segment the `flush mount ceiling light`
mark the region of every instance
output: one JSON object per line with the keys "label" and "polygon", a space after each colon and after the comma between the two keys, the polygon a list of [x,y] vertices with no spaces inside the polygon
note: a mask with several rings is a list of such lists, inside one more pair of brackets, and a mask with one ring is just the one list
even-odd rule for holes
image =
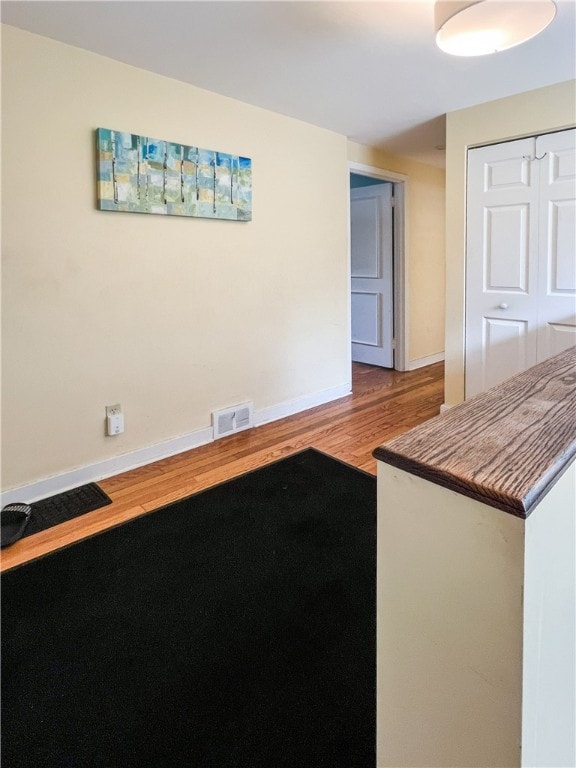
{"label": "flush mount ceiling light", "polygon": [[478,0],[463,2],[456,0],[437,0],[435,7],[436,42],[443,51],[458,56],[478,56],[505,50],[528,40],[543,30],[553,19],[556,13],[556,6],[553,0]]}

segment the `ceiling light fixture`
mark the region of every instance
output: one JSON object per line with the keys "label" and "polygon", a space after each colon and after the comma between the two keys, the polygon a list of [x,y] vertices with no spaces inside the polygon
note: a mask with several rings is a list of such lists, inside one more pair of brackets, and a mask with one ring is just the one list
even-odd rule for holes
{"label": "ceiling light fixture", "polygon": [[556,13],[556,6],[554,0],[476,0],[464,2],[457,0],[437,0],[435,4],[435,16],[436,42],[441,49],[450,54],[460,56],[478,56],[505,50],[529,40],[543,30],[553,19]]}

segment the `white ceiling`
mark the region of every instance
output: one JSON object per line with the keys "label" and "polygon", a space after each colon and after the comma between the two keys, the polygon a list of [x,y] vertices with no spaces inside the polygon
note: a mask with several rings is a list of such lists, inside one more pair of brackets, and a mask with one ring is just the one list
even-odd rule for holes
{"label": "white ceiling", "polygon": [[435,148],[444,144],[444,114],[450,111],[571,79],[576,77],[576,0],[557,0],[557,14],[551,25],[534,39],[513,49],[489,56],[470,58],[451,57],[437,49],[434,41],[433,0],[319,1],[169,0],[24,1],[10,0],[2,3],[2,22],[21,28],[341,133],[357,141],[442,167],[445,153]]}

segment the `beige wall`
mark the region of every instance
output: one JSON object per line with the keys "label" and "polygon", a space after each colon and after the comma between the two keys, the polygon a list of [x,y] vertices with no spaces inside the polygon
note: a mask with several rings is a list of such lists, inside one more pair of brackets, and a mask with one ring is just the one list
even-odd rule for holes
{"label": "beige wall", "polygon": [[[251,399],[257,411],[350,383],[348,299],[347,143],[345,137],[7,26],[2,28],[3,248],[3,488],[12,488],[209,427],[211,410]],[[99,126],[250,156],[253,163],[254,221],[247,223],[96,211],[94,131]],[[121,402],[127,422],[124,435],[104,437],[104,405]]]}
{"label": "beige wall", "polygon": [[408,308],[407,351],[406,358],[408,363],[444,352],[444,319],[445,269],[444,246],[445,211],[445,170],[388,154],[373,148],[348,142],[348,160],[407,176],[405,208],[406,216],[407,301]]}
{"label": "beige wall", "polygon": [[447,114],[446,209],[446,367],[445,402],[453,406],[464,399],[464,344],[465,274],[466,156],[468,147],[499,142],[503,140],[533,135],[571,126],[576,123],[576,95],[574,80]]}
{"label": "beige wall", "polygon": [[444,768],[521,766],[546,767],[575,766],[575,730],[575,545],[576,463],[571,464],[525,520],[499,510],[379,461],[378,468],[377,650],[377,765],[395,768],[421,766]]}
{"label": "beige wall", "polygon": [[524,521],[378,460],[377,595],[377,768],[521,768],[522,656]]}

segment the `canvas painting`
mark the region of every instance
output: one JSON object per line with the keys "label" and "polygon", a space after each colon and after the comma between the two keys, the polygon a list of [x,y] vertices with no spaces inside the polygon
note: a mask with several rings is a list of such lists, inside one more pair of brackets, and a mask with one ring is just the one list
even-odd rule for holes
{"label": "canvas painting", "polygon": [[97,197],[99,210],[160,214],[247,221],[252,219],[252,179],[251,160],[245,157],[99,127],[97,131]]}

